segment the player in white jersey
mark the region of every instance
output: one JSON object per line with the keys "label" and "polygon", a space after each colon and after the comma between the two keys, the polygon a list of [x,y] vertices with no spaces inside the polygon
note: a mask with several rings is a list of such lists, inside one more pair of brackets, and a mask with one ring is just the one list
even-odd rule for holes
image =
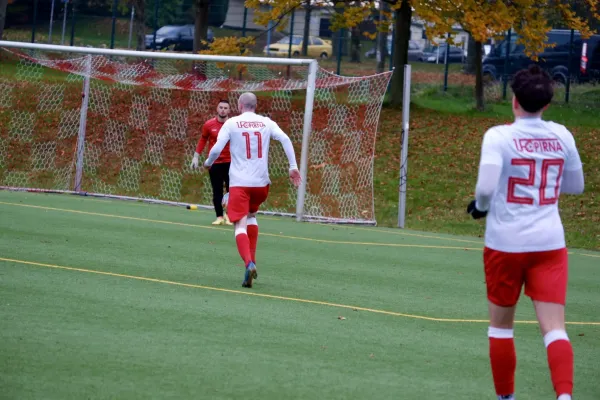
{"label": "player in white jersey", "polygon": [[267,199],[270,183],[268,165],[269,146],[271,138],[278,140],[282,145],[289,162],[289,175],[292,182],[296,187],[300,184],[301,178],[297,165],[293,146],[291,141],[275,122],[268,118],[256,114],[257,98],[253,93],[244,93],[239,97],[238,106],[241,114],[226,121],[220,130],[215,144],[211,149],[205,164],[209,168],[217,158],[225,146],[229,141],[231,157],[231,165],[229,173],[230,181],[230,188],[228,204],[229,220],[235,224],[235,235],[238,251],[244,262],[246,268],[244,280],[241,286],[251,288],[253,281],[257,276],[256,263],[256,248],[258,237],[258,227],[256,216],[260,206]]}
{"label": "player in white jersey", "polygon": [[515,311],[522,287],[533,302],[546,348],[552,383],[558,400],[571,400],[573,386],[573,351],[565,329],[564,307],[566,298],[568,261],[563,228],[559,214],[558,201],[560,193],[581,194],[584,187],[582,164],[572,135],[564,126],[540,119],[553,98],[553,88],[550,76],[535,65],[516,74],[511,85],[514,93],[512,104],[516,122],[510,125],[492,127],[486,132],[483,140],[475,200],[470,203],[467,210],[475,219],[487,216],[485,238],[484,263],[490,319],[488,334],[492,374],[498,399],[514,399],[514,379],[516,364],[513,329]]}

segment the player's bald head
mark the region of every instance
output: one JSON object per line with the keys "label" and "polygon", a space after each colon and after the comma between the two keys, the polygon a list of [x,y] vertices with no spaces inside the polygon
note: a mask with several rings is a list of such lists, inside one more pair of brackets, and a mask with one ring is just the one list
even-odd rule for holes
{"label": "player's bald head", "polygon": [[238,108],[239,108],[241,112],[251,111],[255,111],[256,110],[257,102],[257,97],[253,93],[247,92],[242,94],[239,98],[238,103]]}

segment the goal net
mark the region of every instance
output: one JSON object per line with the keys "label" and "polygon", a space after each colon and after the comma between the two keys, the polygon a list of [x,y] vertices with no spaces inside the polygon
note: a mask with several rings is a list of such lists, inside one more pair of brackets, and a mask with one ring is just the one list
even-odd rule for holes
{"label": "goal net", "polygon": [[261,212],[282,215],[296,215],[299,219],[328,222],[374,224],[373,173],[374,150],[380,110],[391,72],[362,78],[337,76],[317,67],[316,61],[120,51],[0,42],[0,188],[16,190],[35,190],[129,199],[180,205],[195,204],[212,208],[212,192],[208,175],[190,166],[203,123],[214,116],[219,99],[229,99],[234,116],[237,112],[237,98],[245,91],[253,91],[259,99],[257,112],[274,120],[292,139],[305,181],[298,191],[288,180],[288,162],[280,145],[274,144],[269,151],[271,190]]}

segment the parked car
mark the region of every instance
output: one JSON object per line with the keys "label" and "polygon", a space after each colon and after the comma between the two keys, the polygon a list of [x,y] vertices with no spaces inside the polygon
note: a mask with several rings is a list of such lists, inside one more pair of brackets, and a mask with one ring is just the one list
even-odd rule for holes
{"label": "parked car", "polygon": [[[307,51],[309,57],[316,58],[326,59],[332,55],[332,42],[318,37],[310,36]],[[288,36],[268,46],[264,47],[263,52],[265,55],[276,56],[287,56],[289,51],[290,41],[290,37]],[[291,52],[292,56],[296,57],[300,56],[302,50],[303,38],[302,36],[292,36],[291,41]]]}
{"label": "parked car", "polygon": [[[171,26],[164,26],[157,30],[156,35],[156,49],[159,50],[171,48],[177,51],[193,51],[194,30],[195,32],[194,25],[188,24],[189,25]],[[152,48],[154,34],[149,34],[145,36],[145,44],[147,49]],[[215,39],[212,31],[209,27],[207,37],[209,43]]]}
{"label": "parked car", "polygon": [[[416,41],[410,40],[409,43],[408,57],[408,61],[419,61],[423,53],[423,52],[419,45]],[[376,45],[365,53],[365,58],[376,58]],[[387,49],[388,55],[392,55],[392,37],[388,34],[387,45]]]}
{"label": "parked car", "polygon": [[[424,49],[420,58],[419,61],[431,63],[438,63],[443,64],[445,61],[445,55],[448,45],[443,43],[438,46],[430,46]],[[455,46],[449,46],[448,63],[463,63],[466,58],[466,52],[462,48]]]}
{"label": "parked car", "polygon": [[[574,36],[573,49],[571,53],[571,61],[569,62],[571,30],[551,30],[548,35],[547,43],[556,45],[547,49],[542,53],[538,55],[538,61],[534,61],[525,54],[523,45],[517,42],[518,36],[512,34],[510,42],[508,58],[508,66],[506,73],[510,76],[534,63],[538,64],[551,75],[554,80],[559,83],[566,83],[570,69],[572,79],[579,82],[600,81],[600,35],[595,35],[587,39],[583,40],[577,31]],[[505,73],[505,66],[507,62],[507,40],[505,39],[495,45],[483,61],[483,74],[487,81],[500,80]]]}

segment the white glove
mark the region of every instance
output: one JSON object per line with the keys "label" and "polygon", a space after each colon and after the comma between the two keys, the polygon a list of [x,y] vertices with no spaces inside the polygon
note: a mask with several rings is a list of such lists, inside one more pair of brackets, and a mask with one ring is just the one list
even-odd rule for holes
{"label": "white glove", "polygon": [[222,201],[222,205],[225,207],[227,206],[229,197],[229,192],[227,192],[223,197]]}
{"label": "white glove", "polygon": [[199,154],[196,152],[195,151],[190,167],[194,169],[198,168],[199,162]]}

